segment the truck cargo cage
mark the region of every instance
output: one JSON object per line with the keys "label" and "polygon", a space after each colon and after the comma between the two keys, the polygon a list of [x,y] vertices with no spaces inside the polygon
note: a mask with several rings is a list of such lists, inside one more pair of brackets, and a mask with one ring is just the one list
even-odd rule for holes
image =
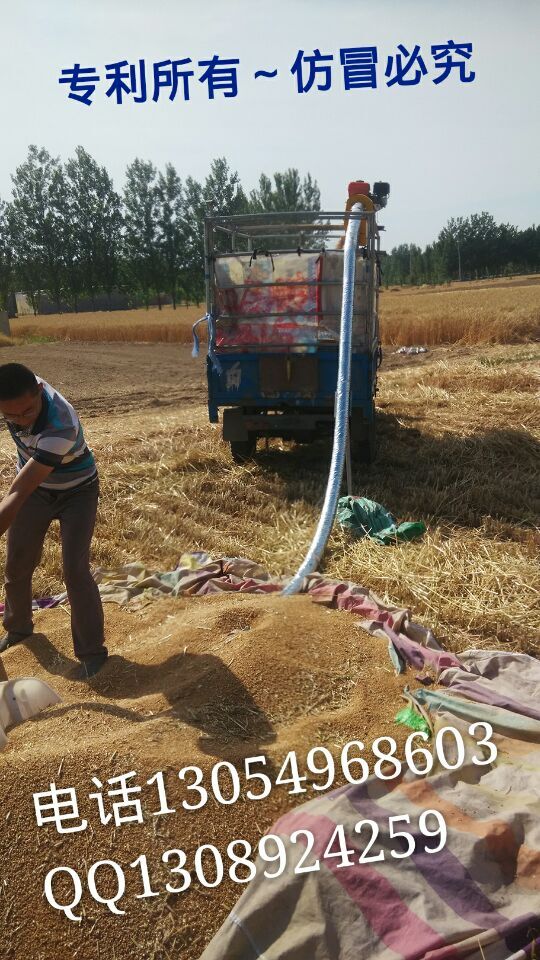
{"label": "truck cargo cage", "polygon": [[259,436],[308,441],[332,430],[340,325],[343,276],[343,251],[340,247],[348,218],[361,219],[356,268],[352,337],[351,437],[357,458],[369,462],[374,454],[374,398],[378,360],[380,355],[378,313],[380,240],[375,210],[360,213],[306,211],[228,216],[207,216],[204,223],[206,303],[209,341],[207,364],[209,420],[217,423],[219,409],[224,407],[223,436],[230,444],[234,459],[241,461],[253,455]]}

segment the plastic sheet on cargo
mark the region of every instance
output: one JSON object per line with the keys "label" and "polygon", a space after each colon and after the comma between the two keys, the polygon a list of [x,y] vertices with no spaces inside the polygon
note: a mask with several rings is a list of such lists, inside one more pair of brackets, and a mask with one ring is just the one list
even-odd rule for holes
{"label": "plastic sheet on cargo", "polygon": [[319,305],[318,299],[321,256],[320,251],[311,253],[259,254],[254,258],[250,253],[217,258],[215,264],[216,287],[215,292],[218,317],[216,328],[216,347],[256,344],[317,344]]}
{"label": "plastic sheet on cargo", "polygon": [[[216,327],[216,349],[246,345],[315,345],[319,342],[338,341],[340,332],[343,270],[343,255],[341,251],[281,253],[236,254],[217,258],[215,262],[215,304],[218,315]],[[369,297],[369,280],[370,262],[357,257],[352,337],[354,346],[367,347],[373,338],[372,313]]]}
{"label": "plastic sheet on cargo", "polygon": [[[321,294],[320,299],[321,315],[319,339],[339,339],[341,316],[342,282],[343,278],[343,253],[339,251],[326,251],[323,257],[321,273]],[[355,290],[353,308],[352,339],[353,347],[358,346],[367,347],[373,338],[372,319],[369,296],[370,261],[358,256],[356,261],[355,280]]]}

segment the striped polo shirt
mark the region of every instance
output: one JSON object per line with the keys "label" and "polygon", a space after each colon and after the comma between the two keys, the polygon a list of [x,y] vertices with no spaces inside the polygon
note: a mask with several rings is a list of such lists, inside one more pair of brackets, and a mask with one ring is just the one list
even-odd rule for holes
{"label": "striped polo shirt", "polygon": [[18,429],[14,424],[8,423],[8,427],[17,447],[18,453],[17,473],[30,459],[55,468],[39,486],[50,490],[61,491],[90,482],[97,476],[96,464],[92,453],[86,444],[81,424],[73,407],[62,395],[40,377],[36,377],[37,382],[43,384],[43,403],[41,412],[32,426]]}

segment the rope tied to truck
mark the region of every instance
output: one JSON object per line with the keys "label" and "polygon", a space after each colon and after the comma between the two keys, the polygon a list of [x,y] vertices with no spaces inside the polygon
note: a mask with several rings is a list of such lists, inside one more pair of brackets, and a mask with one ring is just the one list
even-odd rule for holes
{"label": "rope tied to truck", "polygon": [[192,324],[192,335],[193,339],[192,358],[198,358],[200,350],[200,341],[196,329],[200,323],[206,322],[208,334],[208,356],[212,362],[212,367],[216,373],[221,374],[222,370],[221,364],[215,350],[215,319],[210,311]]}

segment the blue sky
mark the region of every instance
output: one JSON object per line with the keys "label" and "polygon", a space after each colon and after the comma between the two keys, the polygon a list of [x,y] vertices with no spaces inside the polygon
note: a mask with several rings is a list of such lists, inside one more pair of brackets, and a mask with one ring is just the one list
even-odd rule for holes
{"label": "blue sky", "polygon": [[[0,122],[3,133],[0,157],[0,197],[8,199],[11,187],[10,175],[25,158],[28,144],[34,142],[65,161],[80,143],[108,169],[121,189],[126,165],[138,155],[161,167],[172,161],[181,176],[205,177],[212,157],[224,154],[249,190],[261,174],[295,166],[317,178],[325,209],[342,209],[349,179],[385,180],[391,182],[391,200],[381,219],[387,229],[386,248],[409,240],[423,245],[432,240],[449,217],[487,210],[499,220],[523,227],[540,220],[537,47],[540,32],[540,3],[524,0],[513,4],[491,0],[289,0],[255,3],[251,0],[91,0],[22,0],[4,7],[2,17],[3,53],[0,62]],[[96,67],[104,78],[104,64],[120,60],[152,62],[189,56],[195,64],[214,55],[240,59],[238,97],[208,99],[204,85],[194,82],[192,100],[116,104],[104,95],[105,81],[98,88],[91,108],[69,100],[66,87],[57,84],[61,70],[76,63]],[[311,54],[315,48],[334,56],[332,89],[298,94],[290,68],[300,48]],[[473,83],[460,83],[457,74],[436,85],[430,46],[450,40],[473,43],[471,67],[477,73]],[[377,46],[377,88],[345,91],[338,53],[342,47]],[[388,87],[384,73],[388,57],[402,43],[410,50],[419,43],[429,73],[417,87]],[[257,69],[278,69],[277,79],[253,79]]]}

